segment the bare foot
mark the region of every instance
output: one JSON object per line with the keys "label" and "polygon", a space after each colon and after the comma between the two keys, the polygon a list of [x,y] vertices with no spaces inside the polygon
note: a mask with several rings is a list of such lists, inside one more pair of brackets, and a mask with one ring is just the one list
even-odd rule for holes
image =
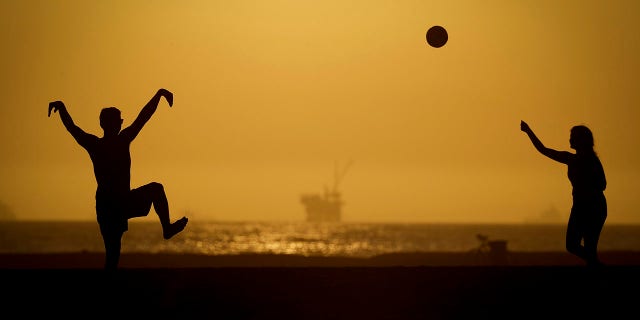
{"label": "bare foot", "polygon": [[186,227],[189,218],[183,217],[182,218],[169,225],[164,231],[163,229],[163,235],[164,239],[169,239],[180,232]]}

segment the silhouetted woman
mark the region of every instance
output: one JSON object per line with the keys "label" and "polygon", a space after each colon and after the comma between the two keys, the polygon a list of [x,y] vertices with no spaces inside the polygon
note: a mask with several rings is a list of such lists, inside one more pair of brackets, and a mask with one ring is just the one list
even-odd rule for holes
{"label": "silhouetted woman", "polygon": [[604,193],[606,186],[606,179],[602,165],[593,148],[594,142],[592,132],[585,126],[575,126],[571,129],[569,142],[571,148],[575,150],[576,154],[566,151],[558,151],[545,147],[532,131],[526,122],[521,121],[521,130],[527,134],[534,146],[539,152],[553,160],[568,165],[568,177],[572,185],[573,202],[566,232],[566,247],[567,251],[581,258],[590,266],[596,266],[601,265],[597,253],[597,247],[601,231],[607,216],[607,205]]}

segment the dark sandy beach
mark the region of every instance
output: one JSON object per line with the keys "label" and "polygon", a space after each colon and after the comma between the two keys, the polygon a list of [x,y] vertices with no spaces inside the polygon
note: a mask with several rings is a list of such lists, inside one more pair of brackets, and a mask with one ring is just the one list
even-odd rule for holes
{"label": "dark sandy beach", "polygon": [[588,268],[566,253],[509,253],[508,260],[494,261],[471,259],[468,255],[451,253],[431,254],[397,254],[364,259],[255,255],[217,257],[193,255],[124,254],[120,271],[109,275],[101,270],[102,257],[100,253],[41,255],[0,255],[0,279],[4,295],[2,309],[5,315],[18,315],[22,318],[43,317],[99,318],[140,316],[146,318],[205,319],[508,319],[536,318],[559,319],[574,319],[585,316],[612,319],[626,318],[635,314],[640,282],[640,265],[637,252],[613,252],[601,254],[607,266],[597,269]]}

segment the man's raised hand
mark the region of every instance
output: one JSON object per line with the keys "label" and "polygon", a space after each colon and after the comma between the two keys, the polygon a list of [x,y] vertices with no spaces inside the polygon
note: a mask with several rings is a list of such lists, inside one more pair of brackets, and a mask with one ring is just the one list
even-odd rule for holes
{"label": "man's raised hand", "polygon": [[55,102],[50,102],[48,108],[48,117],[50,117],[51,113],[52,109],[54,113],[61,109],[65,107],[63,102],[61,101],[53,101]]}
{"label": "man's raised hand", "polygon": [[173,94],[169,91],[165,89],[160,89],[158,92],[159,95],[164,97],[167,101],[170,107],[173,105]]}

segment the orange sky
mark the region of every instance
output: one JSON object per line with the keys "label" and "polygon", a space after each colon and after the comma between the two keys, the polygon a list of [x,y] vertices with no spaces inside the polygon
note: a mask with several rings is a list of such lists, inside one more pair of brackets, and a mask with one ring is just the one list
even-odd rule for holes
{"label": "orange sky", "polygon": [[[132,188],[151,181],[164,183],[175,218],[186,212],[193,219],[303,221],[304,213],[299,194],[321,191],[332,182],[334,163],[354,162],[340,186],[346,201],[343,220],[358,222],[534,222],[552,208],[557,210],[556,222],[565,223],[571,204],[571,189],[564,166],[538,154],[518,125],[524,118],[548,147],[569,151],[569,129],[583,123],[591,128],[608,178],[609,223],[640,223],[640,188],[639,95],[636,81],[640,70],[640,4],[636,1],[403,1],[88,1],[25,1],[0,2],[1,65],[0,145],[0,199],[22,219],[95,219],[94,202],[95,182],[89,157],[64,129],[57,115],[46,118],[48,101],[63,100],[76,123],[86,131],[101,136],[98,120],[99,109],[112,105],[121,109],[127,126],[159,87],[175,93],[174,108],[163,102],[132,146]],[[449,43],[438,49],[427,46],[424,35],[431,25],[442,25],[449,31]]]}

